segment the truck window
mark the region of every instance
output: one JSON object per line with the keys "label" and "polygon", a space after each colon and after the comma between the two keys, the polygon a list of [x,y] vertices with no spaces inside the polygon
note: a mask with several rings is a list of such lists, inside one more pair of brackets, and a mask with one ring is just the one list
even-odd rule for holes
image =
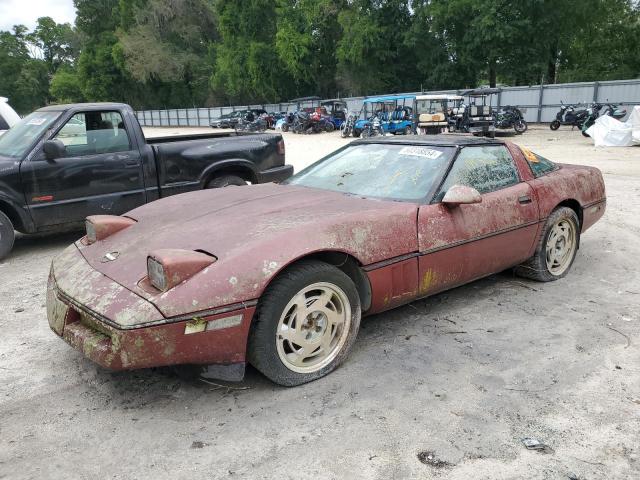
{"label": "truck window", "polygon": [[120,152],[131,150],[130,142],[121,114],[114,111],[104,112],[87,112],[75,114],[61,129],[55,137],[65,144],[68,157]]}

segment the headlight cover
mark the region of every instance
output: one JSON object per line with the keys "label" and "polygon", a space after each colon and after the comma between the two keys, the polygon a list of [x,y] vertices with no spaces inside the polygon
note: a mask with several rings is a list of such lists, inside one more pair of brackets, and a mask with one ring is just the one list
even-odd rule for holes
{"label": "headlight cover", "polygon": [[212,255],[202,251],[196,251],[177,249],[160,249],[150,253],[147,258],[147,274],[150,284],[158,290],[164,292],[183,282],[215,262],[218,259]]}
{"label": "headlight cover", "polygon": [[92,244],[98,241],[106,238],[136,223],[136,220],[128,217],[109,215],[95,215],[91,216],[88,216],[85,221],[86,235],[86,244]]}

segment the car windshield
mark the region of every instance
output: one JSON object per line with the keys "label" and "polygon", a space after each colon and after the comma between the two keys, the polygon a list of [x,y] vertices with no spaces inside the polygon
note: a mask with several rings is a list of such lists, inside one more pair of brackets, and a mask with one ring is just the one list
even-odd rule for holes
{"label": "car windshield", "polygon": [[313,164],[292,177],[285,183],[336,191],[361,196],[406,201],[418,201],[425,198],[443,174],[455,152],[455,147],[415,145],[373,144],[352,145],[337,151]]}
{"label": "car windshield", "polygon": [[61,112],[51,111],[47,112],[36,112],[32,113],[23,119],[0,137],[0,156],[19,158],[23,156],[32,145],[52,124],[59,116]]}

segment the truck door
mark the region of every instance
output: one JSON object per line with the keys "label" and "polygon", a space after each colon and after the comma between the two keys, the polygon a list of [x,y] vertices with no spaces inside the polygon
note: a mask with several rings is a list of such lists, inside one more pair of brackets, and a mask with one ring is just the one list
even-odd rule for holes
{"label": "truck door", "polygon": [[53,160],[46,160],[42,151],[23,165],[22,178],[25,185],[25,195],[33,218],[38,228],[83,221],[86,216],[96,214],[121,214],[146,202],[141,156],[126,127],[121,114],[116,111],[88,111],[75,114],[62,126],[52,138],[62,141],[66,151],[64,157]]}

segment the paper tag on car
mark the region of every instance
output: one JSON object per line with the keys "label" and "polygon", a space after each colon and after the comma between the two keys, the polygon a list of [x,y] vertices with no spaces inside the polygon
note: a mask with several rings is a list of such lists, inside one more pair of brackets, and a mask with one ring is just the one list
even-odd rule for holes
{"label": "paper tag on car", "polygon": [[408,146],[401,149],[399,153],[400,155],[411,156],[415,156],[422,157],[430,159],[436,159],[442,155],[443,152],[429,148],[417,146]]}
{"label": "paper tag on car", "polygon": [[39,126],[46,122],[46,118],[39,118],[37,117],[32,119],[26,124],[29,125]]}

